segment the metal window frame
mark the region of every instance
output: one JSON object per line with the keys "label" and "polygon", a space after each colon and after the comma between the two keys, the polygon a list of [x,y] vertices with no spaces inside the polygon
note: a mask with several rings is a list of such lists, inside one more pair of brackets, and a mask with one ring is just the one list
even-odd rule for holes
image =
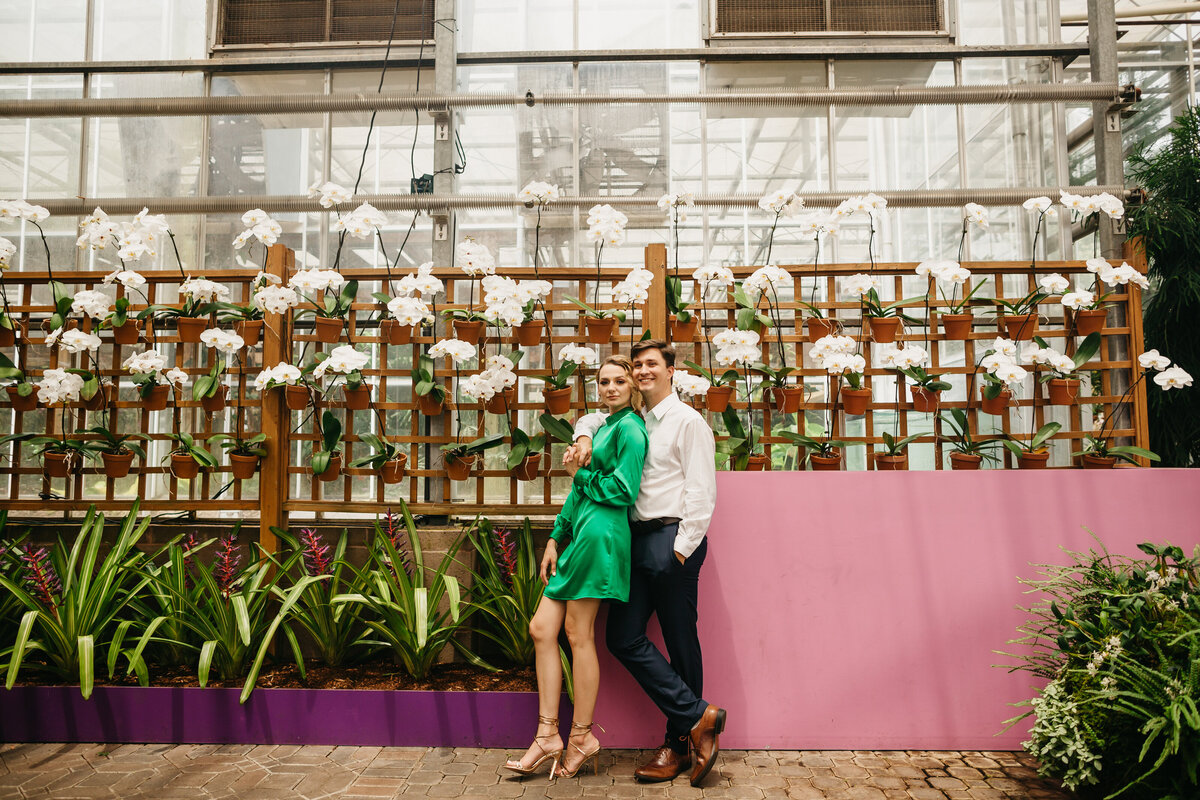
{"label": "metal window frame", "polygon": [[[717,5],[724,0],[704,0],[705,12],[701,15],[703,23],[703,35],[706,40],[722,41],[791,39],[798,40],[830,39],[839,40],[856,37],[868,37],[872,40],[925,38],[933,40],[954,40],[954,3],[944,0],[935,0],[941,7],[943,28],[939,30],[909,31],[871,31],[867,30],[843,31],[741,32],[721,32],[718,22]],[[831,0],[822,0],[825,5],[826,27],[830,26]]]}

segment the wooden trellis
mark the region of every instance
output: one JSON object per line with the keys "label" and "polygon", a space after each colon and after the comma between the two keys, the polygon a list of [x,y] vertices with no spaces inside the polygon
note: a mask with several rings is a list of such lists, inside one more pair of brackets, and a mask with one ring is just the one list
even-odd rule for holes
{"label": "wooden trellis", "polygon": [[[106,338],[99,354],[101,375],[120,387],[105,412],[55,409],[16,414],[5,404],[0,415],[9,432],[77,430],[107,414],[120,432],[137,431],[160,443],[168,432],[267,434],[268,454],[255,481],[232,481],[226,467],[189,482],[178,481],[154,459],[136,466],[129,478],[109,480],[93,465],[66,479],[47,480],[24,444],[14,443],[0,475],[9,475],[6,509],[74,511],[92,504],[118,510],[140,495],[147,510],[191,512],[258,512],[264,530],[294,514],[376,513],[402,497],[416,513],[551,514],[568,486],[566,473],[544,451],[541,474],[533,481],[518,482],[504,466],[504,450],[493,451],[464,483],[445,479],[440,446],[521,425],[534,434],[542,407],[540,375],[548,374],[547,355],[583,341],[582,316],[568,296],[592,301],[599,282],[601,305],[610,306],[611,285],[625,277],[626,267],[580,268],[541,268],[536,275],[556,285],[545,305],[551,337],[527,351],[515,370],[520,378],[517,401],[507,417],[485,413],[479,403],[455,402],[454,372],[448,360],[437,365],[437,376],[447,383],[449,411],[437,418],[425,418],[415,407],[410,374],[414,358],[446,332],[416,337],[409,345],[389,346],[379,336],[380,305],[369,299],[373,290],[392,294],[385,269],[342,269],[344,275],[361,283],[341,341],[372,352],[372,408],[346,412],[340,392],[320,398],[314,410],[287,412],[280,391],[255,392],[251,381],[260,370],[284,361],[299,364],[320,348],[307,319],[295,324],[291,315],[268,315],[261,347],[245,349],[231,375],[230,405],[216,416],[202,413],[187,387],[166,412],[147,412],[120,365],[130,353],[152,344],[193,377],[204,373],[217,355],[203,345],[180,343],[173,329],[149,326],[138,346],[121,346]],[[942,468],[944,444],[938,439],[935,416],[910,411],[907,398],[898,398],[895,373],[875,365],[876,347],[862,331],[859,303],[840,294],[840,279],[865,271],[881,278],[894,299],[925,293],[924,279],[915,278],[915,263],[785,265],[795,280],[794,292],[784,294],[774,308],[783,326],[764,335],[763,354],[778,366],[780,346],[808,389],[802,413],[809,426],[828,425],[835,438],[865,443],[867,453],[882,441],[881,433],[928,432],[915,443],[932,445],[934,468]],[[1109,321],[1124,321],[1104,328],[1101,350],[1085,369],[1097,378],[1092,392],[1059,415],[1064,427],[1055,439],[1076,450],[1099,414],[1111,413],[1133,373],[1131,359],[1143,350],[1140,291],[1131,284],[1110,297]],[[851,419],[833,409],[826,374],[812,362],[797,293],[807,301],[815,288],[816,305],[861,343],[868,362],[867,383],[876,389],[866,416]],[[999,328],[994,314],[976,312],[974,331],[966,342],[948,341],[936,328],[914,327],[902,332],[898,343],[915,342],[929,348],[933,371],[954,384],[941,408],[965,408],[975,431],[981,423],[976,365]],[[345,477],[326,483],[312,479],[307,457],[318,437],[313,417],[328,407],[345,422],[344,465],[368,453],[360,434],[381,431],[408,454],[408,473],[399,485],[385,486],[370,469],[344,469]],[[22,321],[14,359],[34,378],[66,357],[45,347],[41,324],[50,314],[47,272],[12,272],[3,277],[12,313]],[[645,266],[656,275],[647,304],[635,309],[599,353],[626,352],[645,330],[667,336],[664,279],[668,272],[666,247],[652,244],[645,250]],[[1045,274],[1057,272],[1069,277],[1087,273],[1083,261],[1040,262],[1033,272],[1027,262],[964,262],[976,280],[988,276],[992,285],[983,294],[1003,297],[1022,296]],[[679,274],[703,324],[692,342],[676,342],[678,364],[708,361],[705,338],[733,324],[736,308],[731,295],[699,301],[688,268]],[[795,448],[779,435],[780,429],[798,430],[799,416],[773,413],[757,398],[752,405],[766,451],[781,465]],[[1049,417],[1043,389],[1027,380],[1027,389],[999,419],[996,433],[1028,433],[1028,419],[1018,428],[1015,414],[1030,411],[1038,427]],[[1070,334],[1062,306],[1052,300],[1043,303],[1040,336],[1061,351],[1072,353],[1080,340]],[[458,271],[446,267],[434,271],[447,287],[435,310],[466,307],[470,296],[479,308],[481,290]],[[1129,415],[1111,434],[1146,446],[1145,383],[1134,392]],[[257,269],[206,270],[203,276],[231,287],[235,301],[246,302]],[[161,303],[182,280],[176,271],[145,271],[149,302]],[[269,251],[266,270],[285,281],[294,269],[293,252],[278,244]],[[515,350],[511,331],[490,328],[479,350],[489,355]],[[55,272],[71,291],[97,286],[105,272]],[[593,407],[580,379],[574,379],[572,417]],[[536,277],[532,268],[503,269],[504,275],[519,279]],[[1146,271],[1140,252],[1129,246],[1125,257],[1140,271]],[[724,434],[720,416],[708,415],[719,438]],[[744,279],[754,267],[734,267],[734,276]],[[731,406],[745,415],[745,393]],[[922,303],[904,310],[924,319]]]}

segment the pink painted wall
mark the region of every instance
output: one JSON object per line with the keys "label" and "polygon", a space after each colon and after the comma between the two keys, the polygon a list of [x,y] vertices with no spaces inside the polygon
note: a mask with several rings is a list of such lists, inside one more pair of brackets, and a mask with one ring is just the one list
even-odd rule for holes
{"label": "pink painted wall", "polygon": [[[1083,526],[1095,532],[1112,552],[1133,554],[1141,541],[1179,544],[1189,551],[1196,543],[1200,509],[1200,470],[1102,470],[873,473],[719,473],[718,505],[709,533],[709,555],[701,574],[700,627],[705,656],[706,699],[729,709],[723,747],[798,749],[1018,749],[1028,726],[999,735],[1005,721],[1020,712],[1009,704],[1032,696],[1033,676],[994,668],[1023,617],[1014,607],[1032,602],[1015,579],[1034,576],[1036,563],[1066,563],[1060,547],[1084,551],[1095,544]],[[619,663],[604,653],[597,720],[608,729],[604,742],[615,747],[655,746],[662,741],[662,717]]]}

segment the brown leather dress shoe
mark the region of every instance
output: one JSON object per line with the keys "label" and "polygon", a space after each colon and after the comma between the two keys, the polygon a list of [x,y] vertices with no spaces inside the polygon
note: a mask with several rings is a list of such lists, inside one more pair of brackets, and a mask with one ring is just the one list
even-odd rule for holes
{"label": "brown leather dress shoe", "polygon": [[719,734],[724,730],[726,719],[726,710],[710,704],[689,733],[694,761],[694,765],[690,780],[693,787],[698,786],[707,775],[715,763],[719,748]]}
{"label": "brown leather dress shoe", "polygon": [[687,770],[691,765],[691,758],[686,754],[680,754],[668,746],[664,745],[655,752],[652,759],[635,770],[634,774],[637,779],[644,782],[657,782],[670,781]]}

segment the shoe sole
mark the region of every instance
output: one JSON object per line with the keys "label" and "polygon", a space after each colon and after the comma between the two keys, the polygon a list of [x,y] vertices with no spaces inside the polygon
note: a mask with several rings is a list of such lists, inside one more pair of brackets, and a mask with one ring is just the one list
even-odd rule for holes
{"label": "shoe sole", "polygon": [[726,711],[723,709],[719,709],[714,727],[714,741],[713,750],[709,758],[702,768],[699,774],[692,776],[690,782],[693,787],[698,786],[710,772],[716,761],[719,751],[719,735],[722,733],[726,723]]}

